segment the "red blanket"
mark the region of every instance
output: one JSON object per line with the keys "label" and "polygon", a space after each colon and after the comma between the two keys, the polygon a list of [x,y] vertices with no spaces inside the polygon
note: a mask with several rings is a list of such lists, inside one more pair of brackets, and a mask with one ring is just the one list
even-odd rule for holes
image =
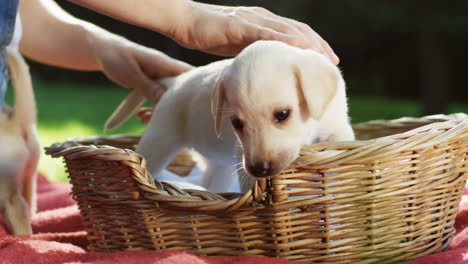
{"label": "red blanket", "polygon": [[[98,264],[139,263],[152,263],[173,264],[182,263],[187,264],[220,263],[240,263],[244,264],[255,263],[293,263],[276,258],[260,257],[201,257],[185,252],[175,251],[145,252],[147,251],[133,252],[94,253],[85,251],[87,241],[82,222],[75,201],[70,197],[70,184],[54,184],[49,182],[43,177],[39,175],[38,186],[38,205],[39,213],[32,218],[33,229],[35,234],[28,237],[9,236],[2,222],[0,226],[0,263],[90,263]],[[407,264],[421,264],[434,263],[449,264],[468,263],[468,223],[468,189],[465,189],[465,195],[461,203],[455,226],[457,231],[448,251],[419,258]]]}

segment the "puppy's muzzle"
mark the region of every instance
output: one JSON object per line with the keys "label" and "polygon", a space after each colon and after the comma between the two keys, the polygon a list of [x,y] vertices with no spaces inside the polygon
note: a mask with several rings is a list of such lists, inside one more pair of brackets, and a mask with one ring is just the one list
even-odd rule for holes
{"label": "puppy's muzzle", "polygon": [[248,166],[248,170],[252,176],[261,178],[266,177],[272,176],[272,171],[273,171],[272,167],[273,167],[271,161],[260,161]]}

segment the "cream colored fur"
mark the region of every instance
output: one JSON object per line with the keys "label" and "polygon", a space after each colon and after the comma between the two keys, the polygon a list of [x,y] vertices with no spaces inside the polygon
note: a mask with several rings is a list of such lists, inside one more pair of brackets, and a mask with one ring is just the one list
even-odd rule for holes
{"label": "cream colored fur", "polygon": [[[270,171],[265,177],[273,176],[290,165],[298,155],[301,146],[326,141],[354,140],[354,135],[349,123],[344,81],[338,68],[331,63],[322,55],[310,50],[303,50],[275,41],[257,41],[239,54],[236,58],[217,62],[193,70],[176,77],[163,79],[162,82],[168,89],[154,110],[152,117],[136,151],[144,156],[148,162],[148,169],[155,175],[165,168],[175,155],[183,148],[194,148],[207,159],[207,169],[202,186],[210,191],[223,192],[238,181],[236,162],[241,161],[249,176],[245,177],[241,174],[242,191],[246,192],[253,185],[255,177],[249,169],[255,162],[268,161]],[[119,123],[131,113],[143,97],[132,94],[133,100],[126,100],[108,123]],[[274,121],[274,114],[281,109],[288,109],[290,114],[286,122],[280,124]],[[244,127],[242,131],[234,131],[230,123],[233,116],[243,120]],[[236,148],[240,141],[242,157],[237,158]]]}

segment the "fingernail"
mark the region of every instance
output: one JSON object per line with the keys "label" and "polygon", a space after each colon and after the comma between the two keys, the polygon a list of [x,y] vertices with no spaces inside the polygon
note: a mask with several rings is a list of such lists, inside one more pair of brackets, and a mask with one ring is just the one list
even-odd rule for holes
{"label": "fingernail", "polygon": [[336,65],[338,65],[340,62],[340,60],[338,56],[334,53],[333,52],[331,58],[333,63]]}

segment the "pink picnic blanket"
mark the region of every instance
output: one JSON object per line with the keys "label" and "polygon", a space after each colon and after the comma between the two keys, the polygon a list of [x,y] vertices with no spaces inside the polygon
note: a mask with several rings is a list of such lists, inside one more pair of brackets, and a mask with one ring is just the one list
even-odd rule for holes
{"label": "pink picnic blanket", "polygon": [[[9,263],[19,264],[64,263],[122,264],[145,263],[178,264],[229,263],[255,264],[267,263],[271,264],[292,263],[278,258],[244,256],[240,257],[202,257],[186,252],[169,250],[156,252],[143,251],[131,252],[95,253],[86,251],[87,242],[82,220],[75,202],[70,196],[71,184],[50,183],[40,174],[38,181],[38,205],[39,213],[32,217],[34,235],[23,237],[9,235],[2,221],[0,221],[0,264]],[[419,258],[406,264],[421,264],[434,263],[449,264],[468,263],[468,223],[468,189],[465,189],[465,194],[461,202],[455,225],[457,231],[448,250],[443,252]]]}

